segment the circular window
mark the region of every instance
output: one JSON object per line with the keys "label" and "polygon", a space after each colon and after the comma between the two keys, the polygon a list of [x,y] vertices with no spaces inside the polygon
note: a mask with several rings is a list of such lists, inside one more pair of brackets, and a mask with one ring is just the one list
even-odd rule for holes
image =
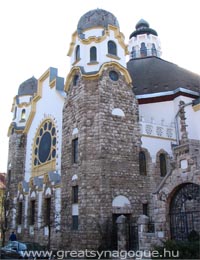
{"label": "circular window", "polygon": [[36,139],[35,137],[34,151],[34,155],[33,162],[34,166],[37,166],[49,161],[54,158],[56,157],[56,130],[54,124],[50,121],[52,120],[47,120],[42,124],[37,132]]}
{"label": "circular window", "polygon": [[117,81],[119,79],[119,75],[118,74],[116,71],[110,71],[109,74],[110,79],[114,81]]}

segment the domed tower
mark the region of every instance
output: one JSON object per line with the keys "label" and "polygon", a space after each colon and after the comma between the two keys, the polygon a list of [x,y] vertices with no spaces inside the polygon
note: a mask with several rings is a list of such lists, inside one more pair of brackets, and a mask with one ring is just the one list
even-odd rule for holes
{"label": "domed tower", "polygon": [[126,65],[125,55],[127,54],[127,47],[124,42],[124,35],[120,31],[119,24],[115,16],[111,13],[107,11],[100,9],[96,9],[88,12],[81,17],[78,23],[76,32],[72,36],[72,40],[68,54],[71,58],[71,66],[78,66],[82,68],[85,73],[93,73],[99,70],[102,65],[106,62],[115,61],[125,67]]}
{"label": "domed tower", "polygon": [[[18,186],[19,182],[23,180],[24,176],[25,163],[26,147],[26,142],[27,138],[24,132],[25,127],[28,122],[28,118],[31,111],[31,101],[34,95],[37,91],[37,78],[33,77],[20,84],[18,90],[18,94],[14,98],[12,108],[13,118],[8,131],[9,141],[8,167],[7,182],[6,189],[7,187],[7,195],[10,202],[9,207],[10,213],[8,222],[9,224],[8,228],[15,229],[16,217],[16,210],[15,199],[14,199],[16,195],[18,190]],[[9,218],[12,216],[12,219]]]}
{"label": "domed tower", "polygon": [[118,214],[124,214],[130,219],[138,215],[141,208],[137,193],[141,191],[138,185],[141,181],[138,171],[138,145],[140,144],[137,101],[132,90],[132,82],[125,63],[126,48],[123,36],[119,31],[119,25],[114,15],[104,10],[98,9],[87,12],[79,21],[77,31],[73,35],[73,41],[70,48],[71,62],[72,67],[66,79],[65,90],[67,94],[63,111],[62,152],[62,183],[64,183],[62,190],[62,206],[65,213],[62,218],[63,236],[63,245],[72,249],[98,248],[102,247],[106,236],[114,242],[110,229],[115,222]]}
{"label": "domed tower", "polygon": [[160,41],[157,33],[154,29],[150,28],[150,26],[148,22],[143,19],[142,19],[136,24],[135,28],[136,30],[130,35],[129,40],[129,47],[128,47],[130,55],[130,59],[139,58],[150,56],[154,56],[159,57],[161,56],[161,50]]}

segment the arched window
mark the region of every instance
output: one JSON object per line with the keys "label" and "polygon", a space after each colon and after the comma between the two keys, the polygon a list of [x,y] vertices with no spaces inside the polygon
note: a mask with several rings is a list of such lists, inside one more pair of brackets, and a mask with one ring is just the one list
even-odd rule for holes
{"label": "arched window", "polygon": [[165,176],[167,172],[166,159],[166,155],[162,153],[159,155],[160,169],[160,173],[161,177]]}
{"label": "arched window", "polygon": [[97,59],[97,53],[96,46],[95,48],[94,46],[90,48],[90,59],[91,63],[92,61],[96,61]]}
{"label": "arched window", "polygon": [[146,156],[144,152],[142,150],[139,154],[139,171],[141,175],[147,175],[146,164]]}
{"label": "arched window", "polygon": [[142,42],[141,45],[140,51],[141,57],[146,57],[147,55],[147,50],[146,46],[144,42]]}
{"label": "arched window", "polygon": [[72,163],[78,163],[79,152],[78,147],[78,138],[76,138],[72,140]]}
{"label": "arched window", "polygon": [[26,110],[24,109],[22,109],[21,116],[21,120],[24,121],[26,120]]}
{"label": "arched window", "polygon": [[108,41],[108,53],[112,55],[115,55],[116,57],[117,53],[117,47],[115,43],[116,42],[110,41]]}
{"label": "arched window", "polygon": [[77,86],[78,78],[79,80],[79,75],[74,75],[73,80],[73,86]]}
{"label": "arched window", "polygon": [[34,225],[35,223],[35,203],[36,205],[35,200],[31,200],[30,203],[30,225]]}
{"label": "arched window", "polygon": [[44,212],[44,222],[46,226],[49,226],[51,223],[50,219],[51,221],[51,197],[47,197],[46,199],[45,197]]}
{"label": "arched window", "polygon": [[152,52],[152,56],[157,56],[157,51],[154,43],[153,42],[151,50]]}
{"label": "arched window", "polygon": [[132,47],[131,58],[136,58],[136,51],[134,47]]}
{"label": "arched window", "polygon": [[18,204],[18,211],[17,224],[20,225],[22,224],[23,210],[23,204],[21,200]]}
{"label": "arched window", "polygon": [[80,47],[78,44],[75,51],[75,59],[76,61],[80,59]]}

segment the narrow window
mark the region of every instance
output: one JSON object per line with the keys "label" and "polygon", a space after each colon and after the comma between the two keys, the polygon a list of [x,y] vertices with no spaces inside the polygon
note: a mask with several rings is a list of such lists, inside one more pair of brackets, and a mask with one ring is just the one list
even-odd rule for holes
{"label": "narrow window", "polygon": [[30,205],[30,225],[34,225],[35,223],[35,200],[31,200]]}
{"label": "narrow window", "polygon": [[136,51],[134,47],[132,47],[131,58],[134,58],[132,59],[136,58]]}
{"label": "narrow window", "polygon": [[9,168],[8,173],[8,180],[7,178],[8,185],[10,185],[11,179],[11,170]]}
{"label": "narrow window", "polygon": [[18,211],[17,224],[20,225],[22,224],[22,217],[23,213],[22,215],[23,211],[23,204],[24,203],[20,202],[18,204]]}
{"label": "narrow window", "polygon": [[72,143],[72,159],[73,163],[78,163],[78,138],[77,138],[73,140]]}
{"label": "narrow window", "polygon": [[16,117],[17,113],[17,107],[15,107],[13,115],[13,121]]}
{"label": "narrow window", "polygon": [[161,177],[164,177],[166,175],[167,171],[166,162],[166,158],[165,154],[161,153],[163,154],[160,154],[159,158],[160,166],[160,173]]}
{"label": "narrow window", "polygon": [[44,218],[45,222],[44,220],[46,226],[50,225],[51,213],[51,198],[46,198],[45,201],[45,220]]}
{"label": "narrow window", "polygon": [[79,77],[78,75],[74,75],[73,80],[73,86],[77,86],[77,84]]}
{"label": "narrow window", "polygon": [[146,156],[144,152],[142,150],[139,154],[139,171],[141,175],[147,175],[146,166]]}
{"label": "narrow window", "polygon": [[112,55],[115,55],[116,57],[117,53],[117,48],[115,42],[111,41],[108,41],[108,53]]}
{"label": "narrow window", "polygon": [[75,53],[75,59],[76,61],[80,59],[80,47],[79,44],[76,48]]}
{"label": "narrow window", "polygon": [[143,215],[149,216],[148,215],[148,205],[149,204],[145,203],[143,205]]}
{"label": "narrow window", "polygon": [[73,217],[72,215],[72,229],[74,230],[78,230],[78,215],[74,215]]}
{"label": "narrow window", "polygon": [[74,186],[72,188],[72,203],[78,203],[78,185]]}
{"label": "narrow window", "polygon": [[152,54],[152,56],[157,56],[157,52],[154,42],[152,45],[152,50],[151,48]]}
{"label": "narrow window", "polygon": [[142,42],[141,45],[140,51],[141,57],[146,57],[147,55],[147,50],[146,46],[144,42]]}
{"label": "narrow window", "polygon": [[94,46],[90,48],[90,61],[92,62],[97,60],[97,53],[96,46],[95,48]]}
{"label": "narrow window", "polygon": [[24,109],[22,109],[21,116],[21,121],[25,121],[26,119],[26,110]]}

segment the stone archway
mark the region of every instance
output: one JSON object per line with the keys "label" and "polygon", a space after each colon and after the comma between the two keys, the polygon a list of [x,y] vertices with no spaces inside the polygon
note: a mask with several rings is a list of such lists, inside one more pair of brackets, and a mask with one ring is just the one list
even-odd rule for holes
{"label": "stone archway", "polygon": [[171,200],[170,207],[170,224],[171,238],[177,240],[187,240],[193,230],[199,234],[200,234],[200,186],[196,184],[192,183],[187,183],[185,184],[179,186],[179,187],[174,194]]}
{"label": "stone archway", "polygon": [[[117,250],[122,247],[121,246],[122,241],[121,241],[119,233],[120,229],[123,234],[123,238],[125,245],[123,249],[124,249],[128,250],[130,246],[129,245],[129,229],[131,217],[131,204],[129,200],[126,196],[120,195],[118,195],[113,199],[112,204],[112,214],[113,212],[112,219],[112,248],[113,250]],[[124,222],[120,223],[119,219],[123,219]]]}

